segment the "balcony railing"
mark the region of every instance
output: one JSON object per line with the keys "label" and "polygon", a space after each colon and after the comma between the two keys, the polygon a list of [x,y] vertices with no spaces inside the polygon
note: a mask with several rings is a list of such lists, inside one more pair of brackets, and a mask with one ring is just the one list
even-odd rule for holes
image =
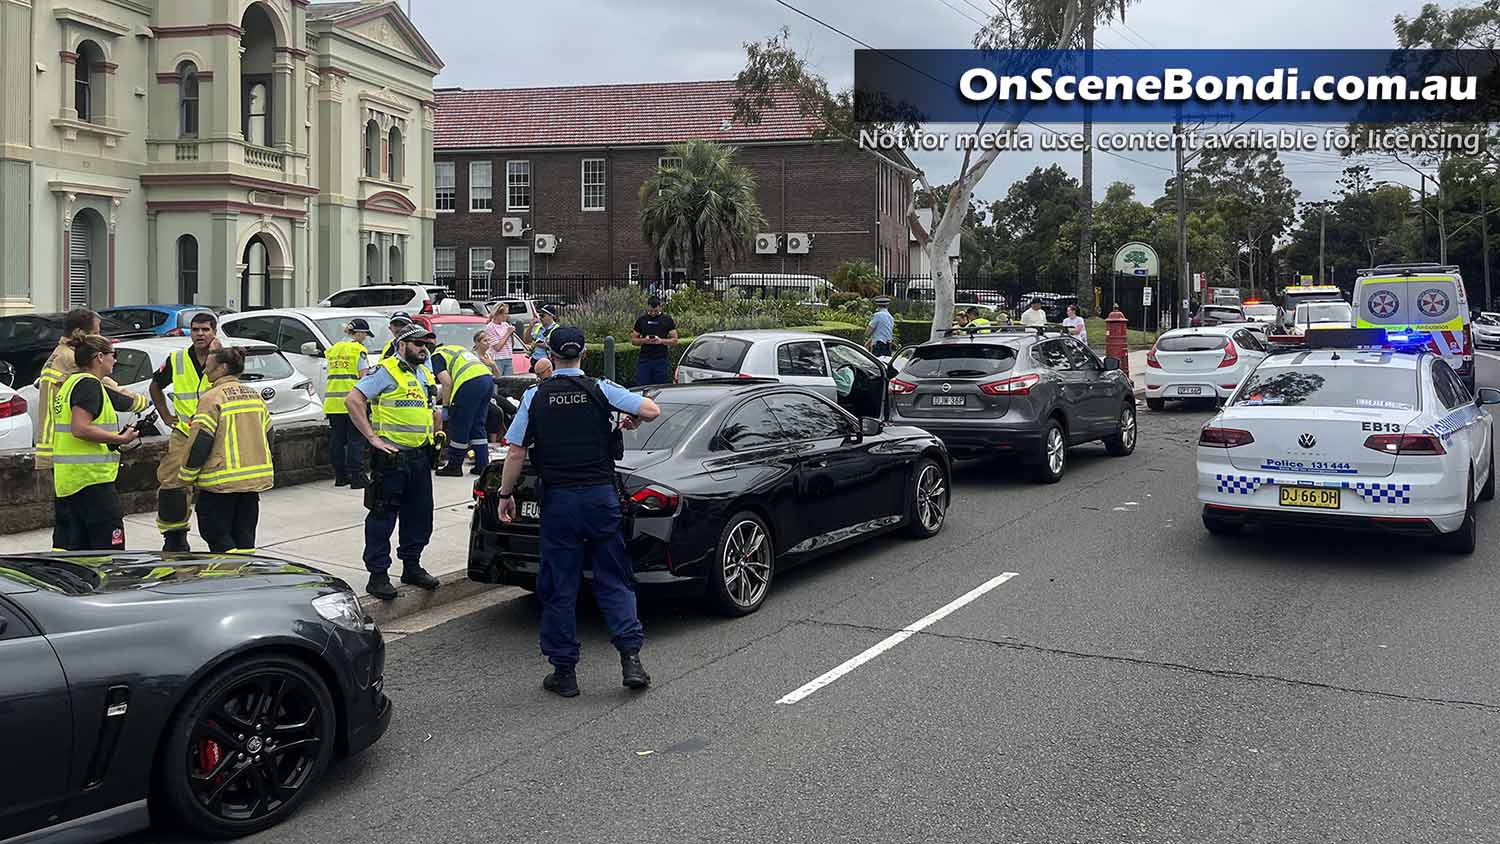
{"label": "balcony railing", "polygon": [[198,146],[196,142],[191,143],[177,143],[175,146],[175,160],[180,162],[191,161],[197,161],[199,158]]}
{"label": "balcony railing", "polygon": [[284,167],[284,154],[275,150],[247,145],[243,147],[245,163],[250,166],[263,168],[281,172]]}

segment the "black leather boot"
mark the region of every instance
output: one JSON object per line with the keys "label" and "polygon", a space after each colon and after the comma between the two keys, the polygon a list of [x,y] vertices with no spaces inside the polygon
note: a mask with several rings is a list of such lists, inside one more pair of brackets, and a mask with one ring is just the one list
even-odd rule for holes
{"label": "black leather boot", "polygon": [[543,678],[542,685],[544,689],[565,698],[577,697],[581,693],[577,683],[576,672],[572,669],[554,668],[554,672]]}
{"label": "black leather boot", "polygon": [[438,579],[423,569],[420,565],[405,565],[400,580],[403,584],[413,585],[429,591],[436,590],[440,584]]}
{"label": "black leather boot", "polygon": [[366,587],[366,592],[374,597],[384,601],[394,600],[397,596],[397,591],[386,573],[371,574]]}
{"label": "black leather boot", "polygon": [[621,652],[622,686],[633,689],[644,689],[650,685],[650,678],[643,666],[636,651]]}

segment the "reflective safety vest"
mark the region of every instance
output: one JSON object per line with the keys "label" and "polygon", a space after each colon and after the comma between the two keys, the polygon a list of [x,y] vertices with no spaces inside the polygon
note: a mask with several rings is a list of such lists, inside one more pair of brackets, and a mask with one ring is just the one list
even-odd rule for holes
{"label": "reflective safety vest", "polygon": [[324,409],[326,415],[347,414],[346,397],[360,377],[359,370],[359,360],[368,353],[364,346],[352,340],[346,340],[333,345],[325,354],[327,365],[327,380]]}
{"label": "reflective safety vest", "polygon": [[[87,441],[73,435],[71,397],[77,385],[87,379],[99,380],[94,375],[87,373],[76,373],[69,376],[53,401],[49,415],[55,435],[53,460],[54,488],[57,498],[70,496],[89,486],[114,483],[118,475],[120,455],[106,444]],[[112,433],[118,433],[121,429],[118,416],[101,382],[102,403],[100,412],[94,421],[97,426]]]}
{"label": "reflective safety vest", "polygon": [[202,466],[194,469],[184,465],[179,472],[179,480],[205,491],[222,493],[267,491],[275,484],[271,450],[267,434],[271,423],[267,407],[257,391],[240,383],[234,376],[225,376],[204,392],[192,422],[190,437],[196,439],[200,430],[213,436],[213,448]]}
{"label": "reflective safety vest", "polygon": [[176,430],[184,434],[188,432],[192,419],[196,415],[200,397],[208,388],[209,383],[206,377],[195,369],[191,357],[191,346],[172,354],[168,359],[172,368],[173,411],[177,418]]}
{"label": "reflective safety vest", "polygon": [[475,377],[492,374],[490,369],[482,363],[475,353],[458,345],[447,345],[437,349],[434,354],[442,357],[446,369],[452,381],[452,386],[449,396],[450,404],[461,387]]}
{"label": "reflective safety vest", "polygon": [[395,358],[386,358],[379,363],[395,380],[396,388],[370,399],[371,417],[374,434],[399,447],[412,448],[427,446],[433,442],[432,411],[428,390],[416,374],[406,369]]}
{"label": "reflective safety vest", "polygon": [[[532,336],[534,341],[539,342],[549,342],[550,335],[557,327],[561,323],[555,322],[549,327],[539,322],[532,324]],[[548,350],[540,348],[533,349],[532,359],[537,360],[548,357]]]}

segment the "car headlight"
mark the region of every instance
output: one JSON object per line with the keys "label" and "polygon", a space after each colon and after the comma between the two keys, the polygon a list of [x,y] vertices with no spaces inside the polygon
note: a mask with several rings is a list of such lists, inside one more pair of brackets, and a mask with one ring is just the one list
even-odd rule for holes
{"label": "car headlight", "polygon": [[357,597],[351,592],[337,592],[318,597],[312,601],[313,607],[321,617],[343,628],[355,631],[364,630],[366,617]]}

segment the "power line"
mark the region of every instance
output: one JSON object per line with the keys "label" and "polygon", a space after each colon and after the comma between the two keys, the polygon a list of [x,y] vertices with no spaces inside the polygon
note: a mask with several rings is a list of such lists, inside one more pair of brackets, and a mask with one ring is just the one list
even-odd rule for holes
{"label": "power line", "polygon": [[978,12],[985,18],[988,19],[992,16],[992,12],[980,6],[972,0],[963,0],[964,3]]}
{"label": "power line", "polygon": [[1151,48],[1155,49],[1156,45],[1155,44],[1128,25],[1124,19],[1123,14],[1118,24],[1136,36],[1140,40],[1146,44]]}
{"label": "power line", "polygon": [[977,19],[946,0],[936,0],[936,1],[972,23],[981,27],[985,26],[986,22]]}

